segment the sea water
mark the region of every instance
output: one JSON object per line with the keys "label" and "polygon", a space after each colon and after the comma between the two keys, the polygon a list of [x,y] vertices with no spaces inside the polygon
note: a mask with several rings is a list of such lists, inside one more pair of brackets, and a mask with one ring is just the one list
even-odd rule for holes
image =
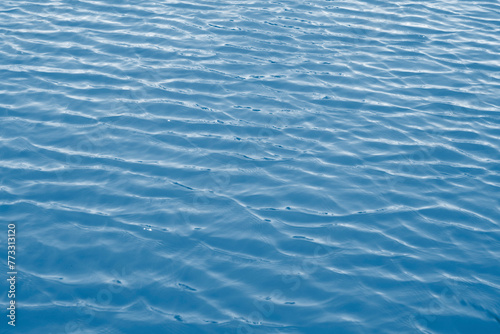
{"label": "sea water", "polygon": [[[0,2],[0,210],[2,333],[44,334],[277,333],[494,333],[500,332],[500,219],[500,5],[498,1],[440,0],[257,1],[7,0]],[[15,298],[9,298],[8,227],[15,226]],[[9,324],[9,302],[15,299],[15,327]]]}

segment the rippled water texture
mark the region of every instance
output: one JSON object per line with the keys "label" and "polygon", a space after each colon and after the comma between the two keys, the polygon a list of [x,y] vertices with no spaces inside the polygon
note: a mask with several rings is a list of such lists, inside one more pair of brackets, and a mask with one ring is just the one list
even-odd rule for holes
{"label": "rippled water texture", "polygon": [[[249,1],[13,0],[0,2],[0,169],[1,257],[6,257],[7,223],[17,222],[18,308],[16,329],[8,327],[5,310],[0,317],[2,331],[27,334],[288,333],[494,333],[500,332],[500,202],[500,5],[497,0],[360,1]],[[2,261],[2,290],[6,292],[6,263]],[[2,310],[9,300],[1,291]]]}

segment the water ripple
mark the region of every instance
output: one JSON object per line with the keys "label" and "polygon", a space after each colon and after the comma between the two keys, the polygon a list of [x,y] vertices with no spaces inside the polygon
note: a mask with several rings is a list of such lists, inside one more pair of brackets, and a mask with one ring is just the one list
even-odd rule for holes
{"label": "water ripple", "polygon": [[24,333],[306,333],[497,332],[499,328],[499,259],[500,107],[500,5],[495,1],[401,1],[392,3],[378,0],[321,1],[153,1],[103,0],[7,1],[0,4],[0,153],[0,209],[5,221],[17,221],[19,233],[19,329]]}

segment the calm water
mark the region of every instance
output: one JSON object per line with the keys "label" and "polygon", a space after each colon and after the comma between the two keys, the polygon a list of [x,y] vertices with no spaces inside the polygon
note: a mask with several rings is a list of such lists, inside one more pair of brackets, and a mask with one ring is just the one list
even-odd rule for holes
{"label": "calm water", "polygon": [[498,333],[500,329],[500,4],[497,0],[413,1],[364,0],[334,1],[281,1],[5,0],[0,3],[0,174],[1,257],[7,258],[7,223],[17,222],[17,328],[7,326],[7,266],[4,258],[1,265],[1,333],[45,334],[268,333]]}

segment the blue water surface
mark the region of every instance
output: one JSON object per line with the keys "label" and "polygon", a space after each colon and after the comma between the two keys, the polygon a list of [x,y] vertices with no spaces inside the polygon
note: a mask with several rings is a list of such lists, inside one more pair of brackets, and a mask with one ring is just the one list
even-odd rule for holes
{"label": "blue water surface", "polygon": [[[4,0],[0,2],[0,229],[1,333],[38,334],[283,333],[500,333],[500,3],[496,0],[345,0],[341,1],[211,0]],[[15,328],[7,324],[7,225],[16,222],[17,308]]]}

